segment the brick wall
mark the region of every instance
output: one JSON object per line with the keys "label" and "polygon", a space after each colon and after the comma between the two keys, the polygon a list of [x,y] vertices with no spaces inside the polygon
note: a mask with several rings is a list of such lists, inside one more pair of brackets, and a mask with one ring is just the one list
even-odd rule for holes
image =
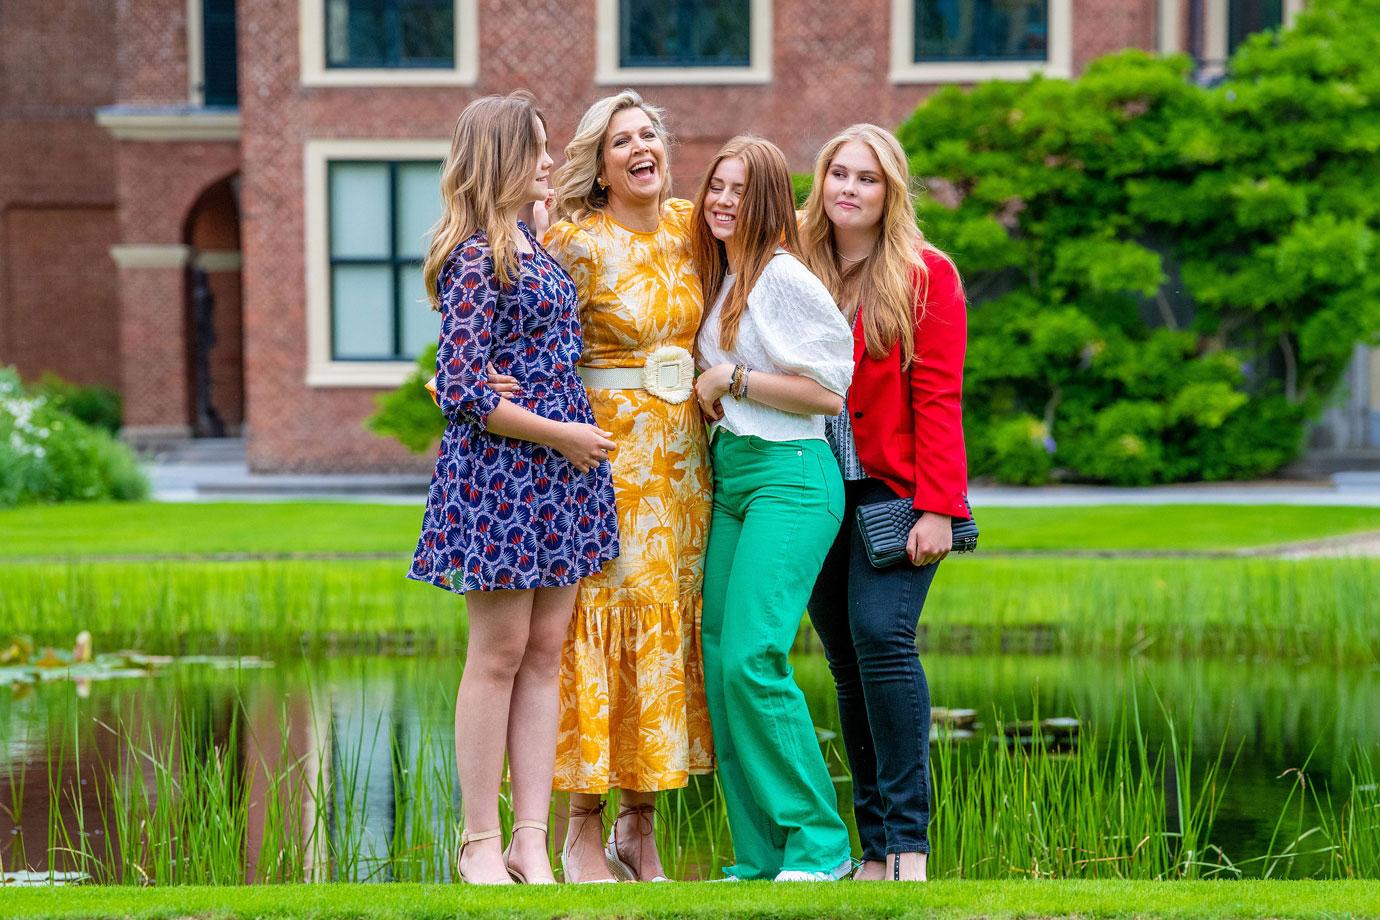
{"label": "brick wall", "polygon": [[187,0],[116,0],[114,25],[118,39],[116,78],[120,103],[136,105],[186,103],[188,99],[187,38]]}
{"label": "brick wall", "polygon": [[119,376],[113,343],[118,315],[118,294],[107,250],[116,239],[113,144],[108,134],[94,125],[90,111],[113,100],[114,47],[110,41],[110,4],[101,0],[68,0],[62,4],[10,3],[0,12],[0,364],[14,364],[27,379],[49,371],[85,384],[118,385]]}
{"label": "brick wall", "polygon": [[1075,72],[1081,72],[1091,60],[1102,55],[1128,48],[1156,49],[1158,32],[1157,19],[1157,4],[1134,0],[1073,0],[1073,39]]}

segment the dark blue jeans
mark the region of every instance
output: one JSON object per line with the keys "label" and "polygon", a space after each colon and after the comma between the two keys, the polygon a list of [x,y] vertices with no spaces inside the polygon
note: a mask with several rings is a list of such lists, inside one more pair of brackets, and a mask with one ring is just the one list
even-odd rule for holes
{"label": "dark blue jeans", "polygon": [[809,605],[810,619],[821,640],[837,689],[843,739],[852,774],[855,818],[865,860],[883,860],[888,853],[929,852],[928,829],[932,788],[929,765],[930,696],[925,674],[919,660],[916,637],[919,618],[938,564],[917,567],[906,562],[881,571],[871,567],[856,529],[855,512],[857,505],[896,498],[895,492],[878,480],[845,482],[845,521],[819,575]]}

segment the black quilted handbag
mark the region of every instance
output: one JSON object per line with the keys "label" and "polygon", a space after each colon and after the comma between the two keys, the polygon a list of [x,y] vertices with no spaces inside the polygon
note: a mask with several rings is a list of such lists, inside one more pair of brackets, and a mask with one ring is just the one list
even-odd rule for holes
{"label": "black quilted handbag", "polygon": [[[906,546],[909,533],[923,512],[914,509],[909,499],[899,498],[859,506],[856,510],[857,531],[863,542],[869,561],[874,568],[883,569],[908,560]],[[952,518],[952,553],[972,552],[976,549],[979,532],[972,515],[971,507],[965,498],[969,519]]]}

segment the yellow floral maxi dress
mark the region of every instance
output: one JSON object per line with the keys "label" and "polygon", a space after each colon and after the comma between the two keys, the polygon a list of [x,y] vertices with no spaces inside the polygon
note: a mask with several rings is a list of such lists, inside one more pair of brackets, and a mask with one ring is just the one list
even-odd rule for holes
{"label": "yellow floral maxi dress", "polygon": [[[619,557],[596,576],[584,579],[561,657],[560,716],[554,786],[559,791],[601,794],[611,788],[656,791],[686,786],[689,775],[713,770],[712,738],[703,688],[700,628],[703,565],[712,501],[712,481],[704,426],[693,398],[673,405],[642,389],[587,389],[597,421],[619,446],[611,462],[621,542]],[[702,314],[702,297],[688,251],[690,202],[670,199],[655,233],[635,233],[600,212],[579,222],[559,221],[547,233],[546,248],[570,272],[579,290],[584,347],[581,363],[593,367],[641,367],[649,354],[666,345],[692,349]]]}

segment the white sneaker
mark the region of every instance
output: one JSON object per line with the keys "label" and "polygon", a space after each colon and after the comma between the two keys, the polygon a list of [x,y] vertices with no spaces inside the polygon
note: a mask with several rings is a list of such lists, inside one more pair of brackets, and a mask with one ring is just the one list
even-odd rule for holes
{"label": "white sneaker", "polygon": [[778,882],[829,882],[836,881],[848,875],[853,870],[853,863],[852,859],[846,859],[830,872],[820,871],[811,871],[783,869],[772,881]]}

